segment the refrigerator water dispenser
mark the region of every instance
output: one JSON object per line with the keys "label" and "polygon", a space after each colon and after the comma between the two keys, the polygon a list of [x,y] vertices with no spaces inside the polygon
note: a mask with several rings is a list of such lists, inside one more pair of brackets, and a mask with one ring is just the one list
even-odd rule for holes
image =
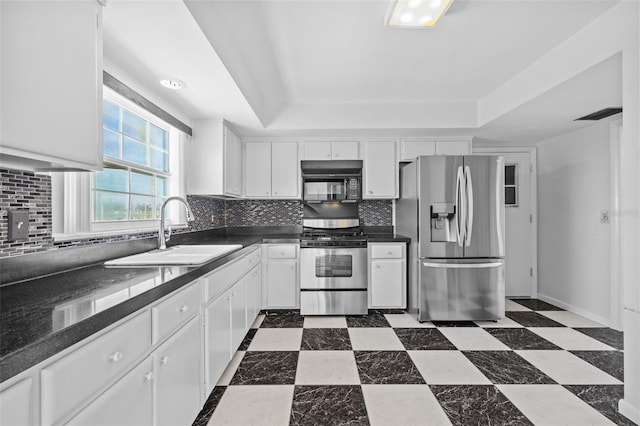
{"label": "refrigerator water dispenser", "polygon": [[431,215],[431,242],[456,242],[455,224],[454,222],[456,210],[454,203],[434,203],[430,205]]}

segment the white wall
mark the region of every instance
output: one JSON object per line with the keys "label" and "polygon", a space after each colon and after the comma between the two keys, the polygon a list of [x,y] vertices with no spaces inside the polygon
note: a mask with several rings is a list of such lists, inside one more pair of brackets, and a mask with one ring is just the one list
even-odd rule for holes
{"label": "white wall", "polygon": [[600,210],[610,210],[609,120],[538,143],[538,292],[540,297],[572,311],[602,323],[610,324],[610,225],[600,223]]}

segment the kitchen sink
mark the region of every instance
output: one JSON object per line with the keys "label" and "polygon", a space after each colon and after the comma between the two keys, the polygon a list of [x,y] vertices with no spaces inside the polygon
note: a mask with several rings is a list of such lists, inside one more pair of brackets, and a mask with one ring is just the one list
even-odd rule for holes
{"label": "kitchen sink", "polygon": [[177,245],[164,250],[154,250],[147,252],[107,261],[104,265],[111,266],[134,266],[157,265],[196,265],[204,263],[220,257],[242,248],[244,246],[237,244],[231,245]]}

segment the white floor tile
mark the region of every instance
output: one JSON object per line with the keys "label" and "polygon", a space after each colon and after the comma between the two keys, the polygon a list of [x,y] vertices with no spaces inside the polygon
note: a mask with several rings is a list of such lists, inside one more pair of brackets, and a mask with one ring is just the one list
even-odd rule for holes
{"label": "white floor tile", "polygon": [[244,385],[242,386],[229,386],[222,397],[208,424],[212,426],[232,425],[236,426],[253,425],[285,425],[289,423],[294,390],[294,386],[279,385],[265,386],[258,386]]}
{"label": "white floor tile", "polygon": [[616,349],[601,342],[571,328],[559,327],[531,327],[528,329],[565,350],[614,350]]}
{"label": "white floor tile", "polygon": [[479,326],[485,328],[522,328],[523,326],[515,321],[507,317],[497,321],[474,321]]}
{"label": "white floor tile", "polygon": [[254,328],[255,329],[259,328],[263,321],[265,317],[265,315],[263,314],[261,314],[257,316],[250,328]]}
{"label": "white floor tile", "polygon": [[505,310],[508,311],[531,311],[531,309],[512,301],[506,298],[505,303]]}
{"label": "white floor tile", "polygon": [[567,425],[614,425],[606,417],[560,385],[497,385],[498,389],[530,420],[537,425],[552,425],[556,426]]}
{"label": "white floor tile", "polygon": [[555,321],[568,327],[585,327],[583,328],[592,327],[605,327],[605,325],[598,323],[593,321],[571,312],[567,311],[540,311],[539,313]]}
{"label": "white floor tile", "polygon": [[384,315],[387,320],[392,327],[397,328],[433,328],[436,326],[429,322],[425,322],[421,323],[417,320],[416,316],[408,313],[401,314],[386,314]]}
{"label": "white floor tile", "polygon": [[360,383],[358,371],[353,351],[301,351],[299,355],[295,383],[299,385],[355,385]]}
{"label": "white floor tile", "polygon": [[353,350],[368,350],[372,351],[381,350],[404,350],[404,347],[393,330],[392,328],[349,328],[348,330]]}
{"label": "white floor tile", "polygon": [[451,423],[427,385],[363,385],[362,389],[371,426],[424,425],[451,425]]}
{"label": "white floor tile", "polygon": [[304,316],[304,328],[347,328],[346,320],[344,316]]}
{"label": "white floor tile", "polygon": [[460,384],[491,384],[490,380],[486,377],[459,351],[434,350],[432,351],[408,351],[409,355],[428,385],[437,384],[457,385]]}
{"label": "white floor tile", "polygon": [[303,328],[260,328],[257,331],[248,349],[250,351],[295,351],[300,350]]}
{"label": "white floor tile", "polygon": [[510,350],[510,348],[483,329],[478,327],[442,327],[438,330],[460,350]]}
{"label": "white floor tile", "polygon": [[515,352],[551,378],[560,384],[620,384],[623,383],[613,377],[569,352],[562,350],[520,350]]}
{"label": "white floor tile", "polygon": [[227,367],[218,381],[217,386],[227,386],[230,382],[234,375],[245,353],[244,351],[237,351],[230,362]]}

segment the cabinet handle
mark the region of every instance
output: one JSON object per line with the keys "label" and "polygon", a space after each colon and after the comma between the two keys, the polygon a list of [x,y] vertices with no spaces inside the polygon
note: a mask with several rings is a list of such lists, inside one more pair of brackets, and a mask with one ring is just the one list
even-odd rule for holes
{"label": "cabinet handle", "polygon": [[179,308],[180,313],[181,312],[183,312],[183,313],[188,311],[189,310],[189,306],[185,305],[184,305]]}
{"label": "cabinet handle", "polygon": [[148,373],[147,373],[143,376],[144,380],[148,382],[152,380],[154,376],[153,373],[154,372],[150,372]]}
{"label": "cabinet handle", "polygon": [[168,363],[169,361],[169,357],[167,356],[163,356],[165,357],[162,357],[160,362],[162,363],[160,364],[164,364],[163,365]]}
{"label": "cabinet handle", "polygon": [[232,296],[227,296],[226,299],[227,301],[231,301],[232,300]]}
{"label": "cabinet handle", "polygon": [[371,190],[368,191],[369,194],[373,194],[373,191]]}
{"label": "cabinet handle", "polygon": [[394,253],[392,251],[388,251],[388,255],[392,255]]}
{"label": "cabinet handle", "polygon": [[326,154],[326,157],[329,158],[331,157],[331,154]]}
{"label": "cabinet handle", "polygon": [[334,156],[335,158],[336,156],[336,158],[340,156],[339,152],[338,154],[337,152]]}
{"label": "cabinet handle", "polygon": [[119,351],[117,351],[109,356],[109,360],[116,362],[120,361],[123,357],[123,353]]}
{"label": "cabinet handle", "polygon": [[285,254],[282,250],[280,253],[281,256],[284,256]]}
{"label": "cabinet handle", "polygon": [[253,259],[251,257],[249,260],[250,265],[251,264],[253,263]]}
{"label": "cabinet handle", "polygon": [[376,265],[376,268],[379,269],[382,267],[380,265]]}

